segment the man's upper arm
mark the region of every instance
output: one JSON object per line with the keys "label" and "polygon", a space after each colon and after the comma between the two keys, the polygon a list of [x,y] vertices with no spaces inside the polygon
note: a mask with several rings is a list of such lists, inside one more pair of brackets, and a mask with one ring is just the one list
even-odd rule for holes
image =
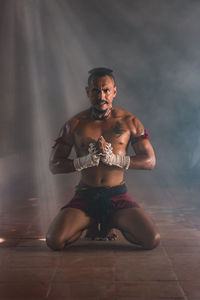
{"label": "man's upper arm", "polygon": [[146,155],[150,157],[155,157],[154,151],[152,146],[149,140],[148,139],[148,134],[145,132],[143,124],[142,124],[138,118],[134,117],[132,118],[131,135],[131,142],[135,153],[138,154],[142,154]]}
{"label": "man's upper arm", "polygon": [[55,141],[52,152],[50,160],[52,161],[56,161],[58,159],[62,158],[66,158],[69,156],[73,146],[73,128],[72,123],[71,121],[67,121],[61,129],[58,137]]}

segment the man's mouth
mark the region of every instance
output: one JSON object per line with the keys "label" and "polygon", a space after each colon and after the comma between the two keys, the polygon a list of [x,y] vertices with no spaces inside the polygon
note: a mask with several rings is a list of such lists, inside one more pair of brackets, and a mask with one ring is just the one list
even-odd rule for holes
{"label": "man's mouth", "polygon": [[96,109],[98,109],[102,111],[102,112],[106,110],[108,107],[108,102],[103,100],[104,101],[100,100],[102,101],[97,101],[95,107],[96,105]]}
{"label": "man's mouth", "polygon": [[109,103],[107,102],[109,101],[104,100],[97,100],[96,104],[101,106]]}

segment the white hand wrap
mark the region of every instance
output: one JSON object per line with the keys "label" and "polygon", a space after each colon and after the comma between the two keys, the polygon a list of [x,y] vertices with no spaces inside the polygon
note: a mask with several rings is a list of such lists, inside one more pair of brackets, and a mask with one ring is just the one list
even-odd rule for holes
{"label": "white hand wrap", "polygon": [[94,143],[90,143],[89,146],[88,150],[89,154],[85,156],[81,157],[79,157],[73,160],[73,162],[74,166],[77,171],[80,171],[86,168],[97,166],[99,165],[100,158],[101,157],[97,155],[97,150]]}
{"label": "white hand wrap", "polygon": [[130,156],[126,156],[116,155],[112,152],[112,148],[113,149],[110,143],[106,143],[105,150],[105,154],[101,154],[101,160],[103,163],[108,165],[111,166],[113,165],[118,167],[128,169],[130,164]]}

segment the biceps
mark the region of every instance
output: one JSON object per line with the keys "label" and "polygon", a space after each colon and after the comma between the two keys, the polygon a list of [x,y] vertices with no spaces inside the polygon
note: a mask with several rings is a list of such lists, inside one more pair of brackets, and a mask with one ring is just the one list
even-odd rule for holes
{"label": "biceps", "polygon": [[66,123],[61,129],[59,135],[60,136],[56,139],[54,144],[52,148],[51,158],[54,160],[55,160],[58,158],[65,158],[69,156],[71,152],[73,145],[73,136],[70,132],[70,129],[68,125]]}
{"label": "biceps", "polygon": [[49,162],[50,164],[54,163],[53,164],[63,159],[64,159],[68,158],[71,152],[71,150],[68,146],[68,148],[65,146],[60,145],[55,148],[53,148],[50,155]]}
{"label": "biceps", "polygon": [[133,145],[134,153],[135,151],[136,155],[142,154],[150,157],[155,156],[153,148],[150,142],[148,141],[150,140],[143,140]]}

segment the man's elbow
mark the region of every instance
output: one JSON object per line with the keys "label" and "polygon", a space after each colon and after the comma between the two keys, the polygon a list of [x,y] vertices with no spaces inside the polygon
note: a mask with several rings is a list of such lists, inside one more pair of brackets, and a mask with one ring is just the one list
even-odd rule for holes
{"label": "man's elbow", "polygon": [[49,163],[49,168],[52,174],[54,174],[54,175],[58,173],[57,167],[59,163],[59,162],[56,163],[51,161]]}
{"label": "man's elbow", "polygon": [[150,157],[148,160],[148,164],[147,169],[149,170],[153,170],[155,168],[156,164],[156,158],[154,157]]}

